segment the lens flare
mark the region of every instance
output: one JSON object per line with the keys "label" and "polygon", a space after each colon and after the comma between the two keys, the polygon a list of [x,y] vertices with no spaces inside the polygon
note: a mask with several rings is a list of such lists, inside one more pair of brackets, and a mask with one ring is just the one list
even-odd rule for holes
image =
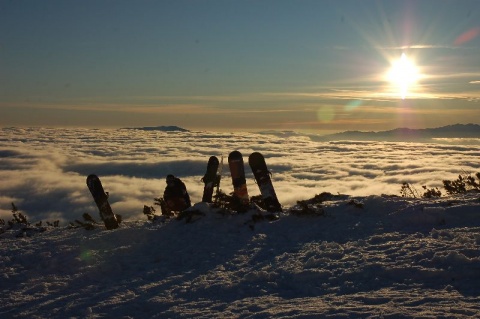
{"label": "lens flare", "polygon": [[91,260],[93,256],[92,252],[89,250],[83,250],[80,255],[80,260],[87,262]]}
{"label": "lens flare", "polygon": [[459,36],[456,39],[454,43],[455,45],[459,45],[464,44],[471,41],[480,35],[480,27],[475,27],[477,28],[473,28],[463,33]]}
{"label": "lens flare", "polygon": [[317,119],[322,122],[331,122],[335,117],[335,111],[333,107],[329,106],[321,106],[323,107],[319,107],[317,111]]}
{"label": "lens flare", "polygon": [[351,111],[361,106],[362,102],[361,100],[352,100],[346,105],[345,106],[345,110],[347,111]]}

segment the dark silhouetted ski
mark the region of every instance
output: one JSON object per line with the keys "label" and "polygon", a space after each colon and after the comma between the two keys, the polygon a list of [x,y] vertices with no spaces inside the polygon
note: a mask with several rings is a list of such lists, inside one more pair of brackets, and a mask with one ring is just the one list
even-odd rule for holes
{"label": "dark silhouetted ski", "polygon": [[211,203],[212,201],[213,192],[216,185],[218,187],[220,181],[220,177],[217,173],[219,168],[219,159],[215,156],[211,156],[208,161],[206,173],[202,179],[205,185],[202,200],[202,202],[206,202]]}
{"label": "dark silhouetted ski", "polygon": [[250,166],[260,190],[261,194],[266,210],[270,212],[278,212],[282,211],[282,209],[275,192],[265,160],[262,154],[258,152],[253,152],[249,157],[249,166]]}
{"label": "dark silhouetted ski", "polygon": [[99,210],[100,216],[105,224],[106,228],[110,230],[118,228],[119,223],[115,215],[112,210],[110,205],[108,201],[108,194],[106,194],[104,190],[100,180],[96,175],[93,174],[88,176],[86,182],[89,189]]}
{"label": "dark silhouetted ski", "polygon": [[242,154],[238,151],[234,151],[229,154],[228,161],[232,179],[232,183],[234,188],[233,196],[237,198],[242,205],[249,205],[249,197],[246,184],[246,180],[245,175],[243,158]]}

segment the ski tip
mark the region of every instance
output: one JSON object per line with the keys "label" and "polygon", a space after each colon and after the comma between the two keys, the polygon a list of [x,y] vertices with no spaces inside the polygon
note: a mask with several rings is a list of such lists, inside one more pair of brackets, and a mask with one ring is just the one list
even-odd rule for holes
{"label": "ski tip", "polygon": [[250,154],[249,158],[263,158],[263,155],[259,152],[252,152],[254,153]]}
{"label": "ski tip", "polygon": [[264,157],[261,153],[257,152],[253,152],[249,157],[249,164],[260,163],[261,163],[265,161]]}
{"label": "ski tip", "polygon": [[237,150],[233,151],[229,154],[228,158],[230,159],[241,158],[242,158],[242,154]]}
{"label": "ski tip", "polygon": [[87,182],[90,181],[94,179],[98,179],[98,176],[94,174],[91,174],[87,176]]}
{"label": "ski tip", "polygon": [[212,156],[210,157],[208,162],[211,163],[219,163],[219,161],[217,157],[216,156]]}

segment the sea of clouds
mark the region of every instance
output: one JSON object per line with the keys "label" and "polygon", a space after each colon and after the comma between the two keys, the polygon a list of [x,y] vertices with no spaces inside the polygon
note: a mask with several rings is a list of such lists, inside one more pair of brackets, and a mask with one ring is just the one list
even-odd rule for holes
{"label": "sea of clouds", "polygon": [[272,179],[280,202],[287,207],[322,192],[339,193],[358,196],[387,194],[400,195],[401,183],[408,182],[422,192],[422,185],[440,188],[443,192],[442,179],[452,180],[464,172],[473,173],[480,171],[480,144],[462,144],[462,140],[422,143],[345,141],[319,142],[306,135],[296,134],[144,131],[132,129],[69,129],[47,128],[2,128],[0,136],[0,218],[10,219],[12,202],[32,221],[42,220],[47,221],[60,220],[63,224],[80,218],[85,211],[97,217],[97,210],[85,182],[87,176],[92,173],[98,175],[110,197],[110,202],[114,211],[125,219],[143,219],[143,205],[152,206],[155,198],[163,195],[166,174],[173,174],[181,178],[186,184],[193,203],[201,201],[203,189],[201,179],[205,172],[208,159],[212,154],[224,160],[221,189],[227,193],[232,191],[227,160],[228,154],[234,150],[239,150],[244,156],[249,194],[258,196],[259,192],[248,164],[248,156],[255,151],[263,153],[272,174]]}

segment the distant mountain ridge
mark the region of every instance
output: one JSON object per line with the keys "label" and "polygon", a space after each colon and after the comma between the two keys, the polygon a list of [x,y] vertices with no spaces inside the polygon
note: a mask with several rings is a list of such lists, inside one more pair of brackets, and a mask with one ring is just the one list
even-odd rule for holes
{"label": "distant mountain ridge", "polygon": [[147,131],[154,131],[173,132],[189,132],[189,130],[176,126],[154,126],[152,127],[140,127],[128,128],[126,129],[131,129]]}
{"label": "distant mountain ridge", "polygon": [[480,125],[476,124],[456,124],[435,128],[417,129],[401,128],[385,131],[374,132],[372,131],[368,132],[358,131],[349,131],[321,136],[317,139],[328,141],[337,140],[373,140],[402,141],[422,140],[436,138],[480,138]]}

